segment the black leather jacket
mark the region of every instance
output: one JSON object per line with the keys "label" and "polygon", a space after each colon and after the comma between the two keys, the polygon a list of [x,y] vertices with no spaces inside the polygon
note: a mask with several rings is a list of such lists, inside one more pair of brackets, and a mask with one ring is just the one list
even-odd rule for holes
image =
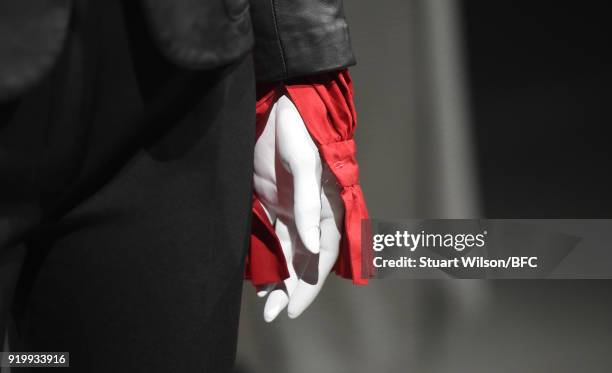
{"label": "black leather jacket", "polygon": [[[152,32],[163,53],[174,63],[196,69],[208,69],[232,62],[254,49],[257,80],[262,81],[282,80],[342,68],[355,63],[350,44],[350,38],[342,7],[342,0],[141,0]],[[62,47],[69,25],[72,8],[77,0],[0,0],[0,100],[17,96],[41,79],[53,65]]]}

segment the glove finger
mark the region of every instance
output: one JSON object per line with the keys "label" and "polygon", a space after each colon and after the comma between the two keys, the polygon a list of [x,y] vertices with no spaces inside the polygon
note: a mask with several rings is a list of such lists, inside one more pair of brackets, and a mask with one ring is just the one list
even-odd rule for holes
{"label": "glove finger", "polygon": [[321,160],[317,149],[297,109],[287,97],[283,96],[278,101],[276,124],[276,142],[280,158],[283,165],[292,175],[293,187],[293,215],[298,234],[304,245],[309,251],[315,254],[319,252],[319,246],[320,234],[319,225],[321,218],[321,203],[320,199],[321,187]]}
{"label": "glove finger", "polygon": [[267,285],[262,285],[256,286],[256,293],[258,297],[262,298],[266,296],[275,288],[276,284],[265,284]]}
{"label": "glove finger", "polygon": [[276,284],[274,288],[270,293],[264,307],[264,320],[267,322],[272,322],[288,304],[290,295],[293,291],[298,281],[295,269],[293,265],[293,258],[294,242],[297,238],[291,231],[283,218],[278,217],[276,221],[275,230],[284,254],[289,274],[289,278],[282,283]]}
{"label": "glove finger", "polygon": [[273,321],[287,305],[289,301],[289,297],[283,283],[281,283],[270,293],[267,299],[264,309],[264,320],[269,323]]}
{"label": "glove finger", "polygon": [[331,193],[322,193],[322,207],[321,234],[321,251],[318,257],[313,257],[313,259],[318,259],[318,275],[315,282],[306,280],[306,276],[302,276],[290,297],[288,308],[288,314],[290,318],[296,318],[310,305],[319,293],[325,281],[332,269],[338,257],[344,211],[341,202],[337,202],[340,198],[336,190]]}

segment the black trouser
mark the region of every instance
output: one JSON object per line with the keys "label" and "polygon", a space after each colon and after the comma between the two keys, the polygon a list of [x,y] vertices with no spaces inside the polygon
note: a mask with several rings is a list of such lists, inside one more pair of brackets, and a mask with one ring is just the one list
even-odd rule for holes
{"label": "black trouser", "polygon": [[[0,128],[0,208],[11,224],[0,225],[0,249],[7,253],[24,247],[26,254],[12,309],[16,321],[10,343],[13,351],[69,351],[73,372],[231,372],[235,351],[244,259],[249,236],[254,125],[254,77],[250,55],[231,65],[205,72],[174,67],[160,55],[148,35],[135,1],[111,1],[78,1],[67,45],[57,65],[45,81],[20,100],[4,105]],[[6,301],[11,289],[1,289]],[[13,262],[0,256],[0,264]]]}

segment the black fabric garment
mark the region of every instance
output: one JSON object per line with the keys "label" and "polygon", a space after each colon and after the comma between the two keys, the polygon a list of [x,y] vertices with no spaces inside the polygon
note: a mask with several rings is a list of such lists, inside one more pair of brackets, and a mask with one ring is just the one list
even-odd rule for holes
{"label": "black fabric garment", "polygon": [[251,14],[255,36],[255,45],[254,54],[257,80],[262,82],[285,80],[343,68],[356,64],[351,47],[349,32],[344,13],[342,0],[251,0]]}
{"label": "black fabric garment", "polygon": [[[176,65],[197,69],[211,69],[233,62],[241,58],[251,50],[256,38],[254,51],[256,64],[257,79],[261,81],[281,80],[344,68],[355,63],[350,44],[350,40],[341,0],[131,0],[142,4],[141,12],[161,53]],[[74,12],[80,1],[64,0],[0,0],[0,100],[17,97],[39,82],[55,63],[67,35],[66,31]]]}
{"label": "black fabric garment", "polygon": [[[0,204],[3,220],[0,226],[0,266],[11,266],[12,272],[2,271],[3,275],[17,272],[20,256],[26,252],[12,308],[15,323],[10,342],[12,351],[68,351],[73,372],[229,372],[233,366],[245,254],[249,238],[254,136],[255,73],[250,55],[222,67],[205,71],[189,70],[175,66],[162,56],[145,28],[145,20],[134,2],[106,1],[76,1],[64,50],[49,76],[21,99],[3,104],[0,127]],[[12,289],[0,287],[0,304],[5,313]]]}

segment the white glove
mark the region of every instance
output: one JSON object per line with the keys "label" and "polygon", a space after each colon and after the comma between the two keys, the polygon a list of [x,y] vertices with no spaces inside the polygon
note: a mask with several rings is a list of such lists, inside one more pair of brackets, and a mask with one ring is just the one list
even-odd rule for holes
{"label": "white glove", "polygon": [[332,173],[322,162],[317,149],[297,109],[288,97],[283,95],[273,106],[265,129],[255,144],[254,171],[254,189],[279,238],[288,267],[290,277],[282,283],[272,284],[259,289],[258,296],[263,297],[268,296],[264,309],[264,319],[268,322],[272,322],[287,305],[289,318],[296,318],[310,305],[321,289],[338,256],[344,210],[339,188]]}

